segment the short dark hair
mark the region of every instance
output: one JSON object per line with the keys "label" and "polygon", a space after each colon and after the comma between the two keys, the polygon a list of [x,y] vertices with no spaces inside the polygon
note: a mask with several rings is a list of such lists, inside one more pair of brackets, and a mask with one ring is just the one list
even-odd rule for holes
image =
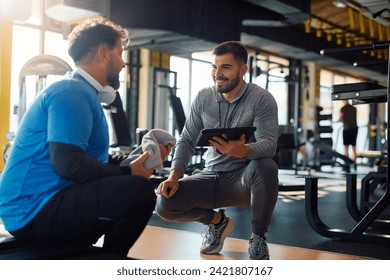
{"label": "short dark hair", "polygon": [[128,41],[128,34],[127,30],[107,19],[101,18],[95,18],[93,19],[89,19],[74,28],[68,39],[69,44],[68,51],[69,54],[76,64],[78,64],[78,62],[89,63],[95,54],[96,51],[101,44],[106,44],[112,50],[115,46],[119,38],[125,46]]}
{"label": "short dark hair", "polygon": [[236,61],[245,64],[247,63],[248,55],[247,49],[246,48],[242,42],[238,41],[227,41],[221,43],[212,50],[212,55],[217,55],[215,56],[222,55],[228,53],[232,53]]}

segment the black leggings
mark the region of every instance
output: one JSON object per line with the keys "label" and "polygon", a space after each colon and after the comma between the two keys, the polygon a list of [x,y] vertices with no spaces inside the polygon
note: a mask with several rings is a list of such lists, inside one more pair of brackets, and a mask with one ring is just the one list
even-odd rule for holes
{"label": "black leggings", "polygon": [[69,244],[92,245],[104,234],[104,240],[103,248],[108,252],[120,254],[126,256],[129,250],[141,234],[149,220],[155,207],[156,197],[153,187],[149,181],[143,177],[126,175],[122,176],[109,177],[68,187],[56,194],[43,208],[31,222],[21,229],[12,233],[15,237],[28,243],[41,244]]}

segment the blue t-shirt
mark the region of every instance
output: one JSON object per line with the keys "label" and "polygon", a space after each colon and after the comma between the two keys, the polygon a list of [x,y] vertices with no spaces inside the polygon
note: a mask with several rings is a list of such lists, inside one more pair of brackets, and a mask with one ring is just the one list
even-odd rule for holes
{"label": "blue t-shirt", "polygon": [[0,180],[0,216],[7,230],[12,232],[25,226],[57,192],[76,183],[61,178],[56,174],[51,164],[49,150],[49,142],[55,142],[73,145],[79,147],[88,155],[102,162],[108,162],[109,134],[104,113],[95,89],[80,76],[74,73],[66,75],[62,80],[47,87],[36,99],[24,116],[17,133],[12,150]]}

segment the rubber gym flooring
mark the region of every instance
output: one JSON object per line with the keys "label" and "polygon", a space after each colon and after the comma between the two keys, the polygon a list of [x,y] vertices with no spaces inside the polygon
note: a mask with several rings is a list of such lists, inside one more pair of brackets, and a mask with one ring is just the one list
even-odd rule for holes
{"label": "rubber gym flooring", "polygon": [[[390,260],[390,246],[342,241],[334,241],[327,237],[321,236],[312,229],[307,221],[304,208],[304,190],[295,190],[293,191],[280,191],[267,239],[270,244],[290,246],[300,248],[311,249],[376,259]],[[340,170],[335,169],[330,172],[321,172],[314,175],[321,177],[318,181],[319,191],[319,197],[318,201],[319,209],[319,215],[326,225],[332,228],[351,230],[356,224],[348,212],[346,207],[345,182],[345,174]],[[235,207],[226,208],[226,213],[233,218],[236,224],[236,228],[230,236],[236,239],[247,240],[251,233],[250,222],[251,216],[249,208]],[[176,223],[164,221],[154,213],[148,225],[151,226],[170,229],[175,229],[189,232],[200,235],[204,229],[204,226],[198,223]],[[292,170],[280,170],[279,175],[279,180],[283,183],[289,184],[295,186],[304,184],[304,178],[298,178]],[[364,169],[358,166],[358,192],[359,190],[359,182],[370,170]],[[300,172],[297,175],[307,175],[307,174]],[[199,246],[196,244],[191,244],[191,246]],[[390,234],[389,229],[386,234]],[[288,185],[284,188],[288,189]]]}
{"label": "rubber gym flooring", "polygon": [[[320,235],[313,230],[307,221],[304,206],[304,191],[280,191],[267,239],[269,243],[334,252],[378,259],[390,260],[390,246],[342,241],[334,241],[331,239]],[[321,177],[318,181],[319,191],[319,214],[325,224],[332,228],[351,230],[356,224],[348,212],[346,206],[345,187],[345,174],[336,168],[330,172],[317,172],[316,176]],[[241,239],[248,239],[251,231],[250,224],[250,208],[231,207],[226,209],[226,213],[233,218],[236,224],[236,228],[230,237]],[[205,226],[198,223],[176,223],[163,221],[155,213],[150,220],[149,225],[167,228],[183,230],[201,234]],[[282,182],[288,182],[293,185],[300,184],[304,184],[304,179],[298,178],[293,171],[285,170],[280,170],[278,179]],[[358,174],[358,192],[359,190],[359,182],[369,171],[367,168],[358,166],[356,173]],[[298,175],[305,175],[305,173],[298,172]]]}

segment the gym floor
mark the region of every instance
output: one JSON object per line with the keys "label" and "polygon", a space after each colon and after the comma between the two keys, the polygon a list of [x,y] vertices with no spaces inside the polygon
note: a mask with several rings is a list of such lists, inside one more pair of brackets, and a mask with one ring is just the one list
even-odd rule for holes
{"label": "gym floor", "polygon": [[[306,218],[304,206],[304,190],[296,191],[280,191],[267,239],[270,244],[285,245],[299,248],[312,249],[324,251],[384,260],[390,260],[390,246],[342,241],[334,241],[315,232],[308,223]],[[319,197],[318,202],[319,214],[324,223],[331,228],[347,230],[351,230],[356,224],[348,212],[346,205],[346,192],[345,175],[341,170],[333,169],[332,172],[317,172],[315,175],[321,178],[318,180],[319,192]],[[226,214],[234,219],[236,226],[230,237],[246,240],[249,238],[251,231],[250,223],[251,215],[249,208],[237,207],[226,208]],[[152,226],[187,231],[196,233],[200,235],[204,231],[204,226],[198,223],[176,223],[164,221],[154,213],[148,225]],[[279,170],[279,179],[282,183],[286,182],[291,185],[304,185],[304,178],[298,178],[292,170]],[[358,194],[360,187],[360,181],[370,170],[364,167],[358,166],[357,172],[358,184]],[[308,175],[303,173],[299,172],[299,175]],[[0,240],[2,239],[1,230],[0,232]],[[386,234],[390,234],[388,228]]]}
{"label": "gym floor", "polygon": [[[320,235],[313,230],[307,221],[304,206],[304,190],[300,191],[280,191],[279,196],[270,227],[267,239],[269,243],[311,249],[347,254],[377,259],[390,260],[390,246],[342,241],[334,241],[331,239]],[[346,207],[345,180],[345,174],[336,168],[330,172],[317,172],[315,175],[321,178],[318,180],[319,192],[318,207],[320,216],[326,225],[332,228],[347,230],[351,230],[356,224],[348,212]],[[251,216],[249,208],[234,207],[226,208],[226,213],[235,220],[236,228],[230,237],[241,239],[248,239],[251,233],[250,222]],[[153,226],[183,230],[192,232],[196,232],[200,234],[204,230],[204,226],[198,223],[176,223],[164,221],[155,214],[154,214],[149,224]],[[288,182],[291,184],[304,184],[304,178],[298,178],[292,170],[280,170],[279,175],[280,182]],[[357,179],[358,193],[360,188],[360,180],[371,170],[366,167],[358,166],[356,173]],[[297,175],[308,175],[303,173]]]}

